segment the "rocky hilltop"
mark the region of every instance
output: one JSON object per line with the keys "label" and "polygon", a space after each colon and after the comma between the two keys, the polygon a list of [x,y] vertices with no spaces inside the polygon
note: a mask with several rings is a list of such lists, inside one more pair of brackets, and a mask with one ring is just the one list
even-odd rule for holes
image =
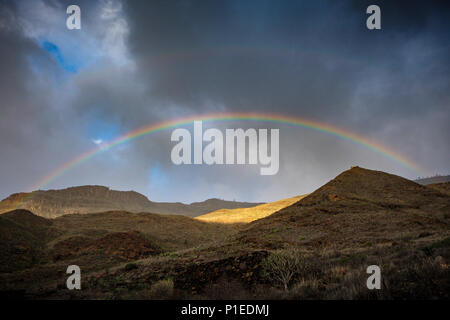
{"label": "rocky hilltop", "polygon": [[147,212],[163,214],[175,214],[195,217],[219,209],[230,209],[252,207],[260,203],[252,203],[229,201],[217,199],[211,199],[201,202],[197,202],[190,204],[178,203],[153,202],[143,195],[134,191],[116,191],[103,186],[80,186],[58,190],[36,191],[29,193],[19,193],[13,194],[0,202],[0,213],[10,211],[16,209],[25,209],[30,211],[37,215],[47,218],[54,218],[63,215],[77,213],[81,214],[119,210],[131,212]]}

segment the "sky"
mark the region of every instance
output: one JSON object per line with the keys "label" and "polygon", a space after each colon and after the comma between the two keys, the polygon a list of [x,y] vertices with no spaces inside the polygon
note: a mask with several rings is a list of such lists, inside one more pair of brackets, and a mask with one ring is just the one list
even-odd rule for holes
{"label": "sky", "polygon": [[[450,174],[450,5],[444,1],[283,1],[267,0],[187,1],[119,1],[0,0],[0,199],[13,193],[41,189],[56,189],[80,185],[104,185],[116,190],[136,190],[154,201],[177,201],[189,203],[215,197],[230,200],[266,202],[311,192],[353,165],[389,172],[411,179],[438,174]],[[279,129],[280,166],[277,175],[263,176],[259,174],[259,165],[174,165],[170,157],[173,146],[170,129],[131,140],[92,157],[44,184],[40,182],[66,163],[140,127],[190,116],[200,116],[219,112],[277,113],[284,116],[305,118],[346,130],[391,149],[418,165],[421,169],[413,170],[366,147],[326,133],[279,123],[236,121],[203,123],[205,128]],[[67,8],[72,3],[81,8],[81,30],[70,30],[66,28]],[[366,8],[375,3],[381,8],[381,30],[368,30]],[[192,132],[192,124],[181,126]]]}

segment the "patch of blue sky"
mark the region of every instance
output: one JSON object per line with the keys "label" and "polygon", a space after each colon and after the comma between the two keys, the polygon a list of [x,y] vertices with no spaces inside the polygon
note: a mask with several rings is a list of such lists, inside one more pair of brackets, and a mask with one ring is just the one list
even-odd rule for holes
{"label": "patch of blue sky", "polygon": [[81,61],[77,61],[76,59],[70,59],[65,55],[63,55],[60,48],[55,44],[51,42],[46,40],[42,40],[40,43],[41,48],[50,54],[53,58],[59,65],[62,69],[71,73],[77,73],[82,66],[82,65]]}
{"label": "patch of blue sky", "polygon": [[98,116],[92,115],[86,122],[86,131],[87,135],[92,142],[98,145],[104,142],[112,141],[118,136],[119,132],[119,125],[113,121],[107,121]]}
{"label": "patch of blue sky", "polygon": [[169,184],[169,177],[165,171],[159,163],[156,163],[150,167],[149,174],[149,179],[150,189],[156,188],[160,188]]}

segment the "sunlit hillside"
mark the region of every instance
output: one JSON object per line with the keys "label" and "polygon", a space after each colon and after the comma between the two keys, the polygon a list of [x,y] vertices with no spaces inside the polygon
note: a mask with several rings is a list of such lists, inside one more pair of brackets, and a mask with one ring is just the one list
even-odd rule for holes
{"label": "sunlit hillside", "polygon": [[194,218],[205,222],[226,223],[248,223],[268,216],[280,210],[293,204],[306,196],[307,195],[301,195],[290,198],[280,200],[275,202],[269,203],[264,204],[249,208],[227,209],[223,209],[217,210],[207,214],[199,216]]}

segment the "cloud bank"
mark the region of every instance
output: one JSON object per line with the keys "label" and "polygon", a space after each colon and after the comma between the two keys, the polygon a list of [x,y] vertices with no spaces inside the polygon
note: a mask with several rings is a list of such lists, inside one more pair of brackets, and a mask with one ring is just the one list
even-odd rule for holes
{"label": "cloud bank", "polygon": [[47,174],[81,154],[142,126],[185,116],[218,112],[265,112],[307,118],[339,127],[369,138],[393,149],[420,164],[425,173],[414,172],[369,149],[326,134],[280,124],[246,122],[208,123],[207,126],[219,128],[280,128],[280,169],[276,176],[259,176],[259,166],[175,166],[170,159],[171,144],[169,130],[136,139],[95,157],[65,173],[44,188],[56,188],[88,184],[104,185],[121,190],[133,189],[156,201],[198,201],[213,197],[250,201],[268,201],[310,192],[353,164],[386,171],[414,179],[420,174],[449,173],[450,73],[449,23],[448,4],[440,1],[381,1],[382,30],[370,31],[365,28],[365,8],[372,3],[361,1],[220,1],[78,1],[82,14],[82,30],[67,30],[65,25],[67,1],[0,1],[0,94],[1,198],[18,191],[27,191]]}

